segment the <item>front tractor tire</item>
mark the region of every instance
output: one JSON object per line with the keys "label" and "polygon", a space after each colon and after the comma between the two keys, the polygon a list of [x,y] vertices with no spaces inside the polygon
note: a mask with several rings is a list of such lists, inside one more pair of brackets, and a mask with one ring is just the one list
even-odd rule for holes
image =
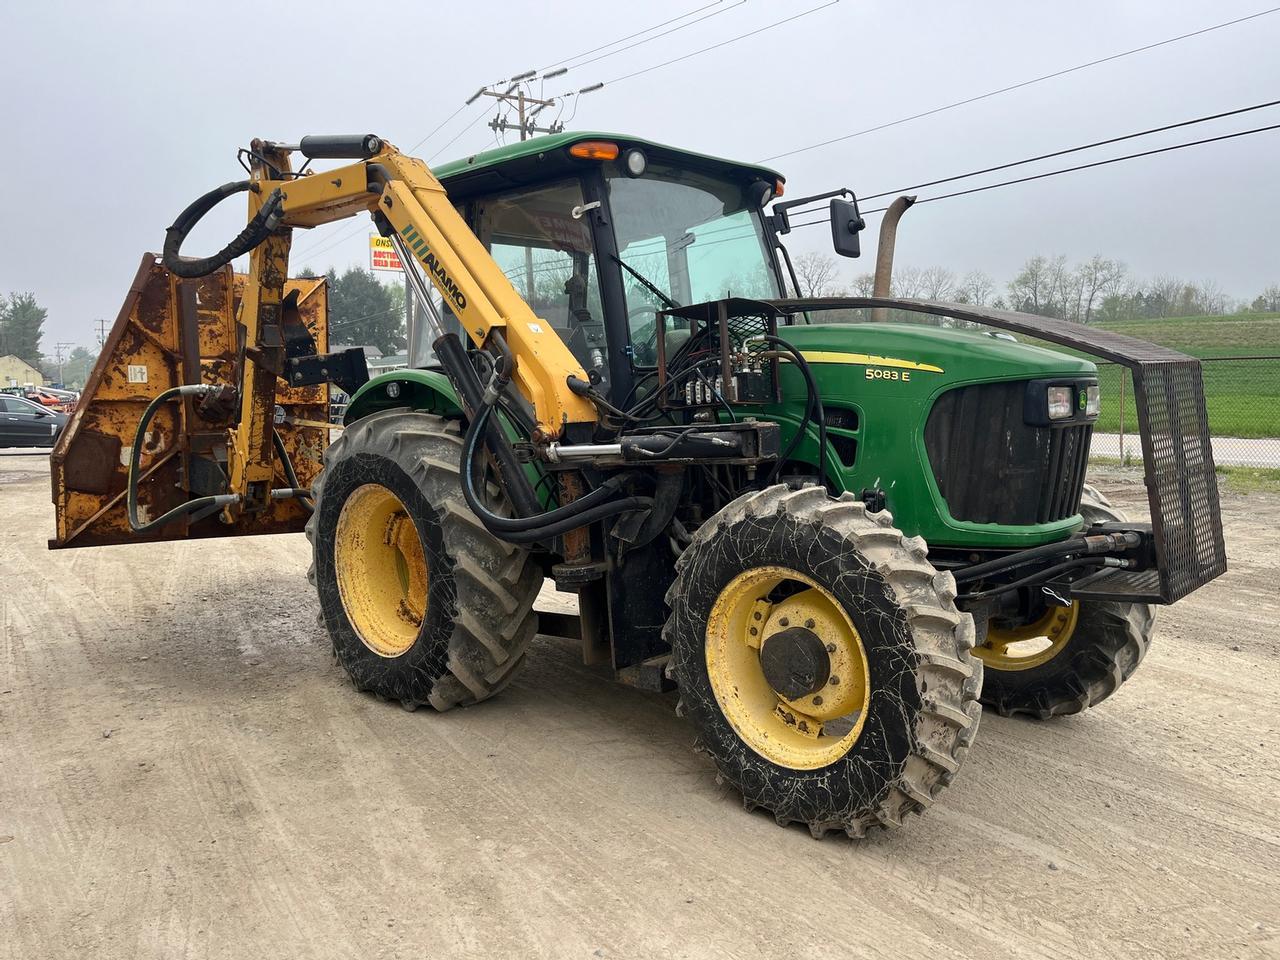
{"label": "front tractor tire", "polygon": [[485,700],[503,688],[519,669],[538,625],[533,605],[543,578],[525,550],[493,538],[465,504],[458,479],[462,440],[456,422],[419,412],[400,409],[376,413],[351,425],[326,451],[324,471],[314,486],[315,509],[305,531],[313,549],[309,579],[318,591],[322,617],[339,663],[357,688],[411,708],[426,704],[440,711]]}
{"label": "front tractor tire", "polygon": [[[990,624],[984,643],[973,650],[987,668],[982,702],[1004,716],[1025,715],[1041,720],[1078,713],[1105,700],[1132,676],[1149,649],[1154,625],[1154,611],[1149,604],[1100,601],[1075,601],[1068,607],[1047,606],[1024,624]],[[1127,520],[1099,491],[1085,485],[1080,510],[1086,524]]]}
{"label": "front tractor tire", "polygon": [[817,838],[832,829],[860,838],[871,826],[893,827],[929,806],[959,770],[979,725],[982,666],[969,653],[974,637],[973,619],[955,609],[955,581],[929,564],[923,539],[903,537],[887,512],[871,513],[849,493],[833,500],[818,486],[797,490],[781,485],[740,497],[702,526],[678,561],[678,575],[666,598],[671,612],[663,634],[672,649],[672,673],[679,686],[682,710],[696,728],[698,748],[710,755],[722,777],[739,790],[746,807],[770,810],[779,823],[804,822]]}

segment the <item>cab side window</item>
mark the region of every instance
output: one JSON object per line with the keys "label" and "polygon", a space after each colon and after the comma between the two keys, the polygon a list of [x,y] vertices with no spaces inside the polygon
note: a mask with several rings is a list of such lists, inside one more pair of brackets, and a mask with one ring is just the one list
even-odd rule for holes
{"label": "cab side window", "polygon": [[479,235],[492,256],[536,315],[550,323],[586,370],[597,369],[604,375],[608,366],[604,319],[591,234],[587,219],[573,217],[573,210],[584,202],[580,184],[575,179],[486,199],[478,204]]}

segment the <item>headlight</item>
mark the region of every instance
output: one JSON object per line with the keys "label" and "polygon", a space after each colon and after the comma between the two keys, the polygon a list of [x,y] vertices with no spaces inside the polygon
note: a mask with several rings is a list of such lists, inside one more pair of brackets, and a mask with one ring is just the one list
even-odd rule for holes
{"label": "headlight", "polygon": [[1087,416],[1094,417],[1098,416],[1100,411],[1100,389],[1097,383],[1086,387],[1086,398],[1087,396],[1085,411]]}
{"label": "headlight", "polygon": [[1048,413],[1050,420],[1070,419],[1073,414],[1073,388],[1069,386],[1051,386],[1047,388]]}

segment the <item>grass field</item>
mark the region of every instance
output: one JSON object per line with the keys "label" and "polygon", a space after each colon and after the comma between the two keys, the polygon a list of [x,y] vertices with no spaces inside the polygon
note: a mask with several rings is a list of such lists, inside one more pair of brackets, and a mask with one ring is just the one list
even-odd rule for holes
{"label": "grass field", "polygon": [[[1280,314],[1245,314],[1241,315],[1136,320],[1099,324],[1102,328],[1157,343],[1203,359],[1203,374],[1211,434],[1222,436],[1245,437],[1280,437],[1280,360],[1232,360],[1212,358],[1251,356],[1280,356]],[[1112,365],[1100,365],[1100,383],[1104,400],[1098,431],[1116,433],[1120,426],[1120,368]],[[1138,429],[1130,382],[1125,384],[1125,431]]]}

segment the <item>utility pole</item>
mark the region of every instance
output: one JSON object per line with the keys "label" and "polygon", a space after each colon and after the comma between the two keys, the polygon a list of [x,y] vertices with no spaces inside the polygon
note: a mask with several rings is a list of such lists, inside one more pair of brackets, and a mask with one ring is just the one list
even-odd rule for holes
{"label": "utility pole", "polygon": [[[467,107],[483,96],[493,98],[501,103],[515,108],[520,140],[525,141],[535,133],[556,134],[564,131],[565,125],[559,119],[545,126],[537,125],[536,117],[548,107],[556,105],[568,97],[579,96],[602,88],[604,83],[596,83],[578,90],[548,99],[533,97],[525,93],[525,85],[537,77],[538,71],[530,70],[512,77],[505,82],[506,88],[500,92],[487,86],[481,88],[464,102]],[[535,297],[533,270],[533,252],[531,247],[525,247],[525,295],[528,300]],[[488,127],[496,133],[504,133],[512,126],[505,115],[500,112],[488,123]],[[569,67],[560,67],[542,75],[539,79],[543,81],[563,75],[568,72]]]}
{"label": "utility pole", "polygon": [[[529,71],[511,78],[510,86],[502,93],[483,88],[478,94],[493,98],[502,103],[514,104],[517,110],[519,135],[522,142],[534,133],[554,134],[564,131],[563,123],[554,122],[548,127],[537,126],[534,119],[541,110],[556,103],[555,99],[549,100],[527,97],[522,84],[536,75],[536,71]],[[534,298],[533,252],[531,247],[526,246],[524,254],[525,266],[525,297],[530,300]],[[496,116],[488,125],[495,133],[508,130],[507,116]],[[535,107],[532,111],[526,111],[529,106]]]}
{"label": "utility pole", "polygon": [[63,388],[65,383],[63,372],[63,367],[64,361],[63,352],[64,348],[74,346],[74,344],[69,342],[57,342],[55,345],[55,358],[58,368],[58,376],[59,388]]}
{"label": "utility pole", "polygon": [[[557,103],[557,99],[540,99],[526,95],[523,84],[535,75],[537,71],[529,71],[512,78],[510,84],[504,92],[498,92],[485,88],[478,92],[477,96],[487,96],[516,107],[521,142],[527,139],[534,133],[556,134],[564,130],[564,124],[558,121],[546,126],[538,126],[535,121],[536,116],[544,109]],[[510,126],[505,117],[495,117],[488,125],[491,130],[505,132]]]}
{"label": "utility pole", "polygon": [[105,345],[106,333],[106,321],[102,318],[98,318],[94,321],[98,328],[97,340],[100,349]]}

